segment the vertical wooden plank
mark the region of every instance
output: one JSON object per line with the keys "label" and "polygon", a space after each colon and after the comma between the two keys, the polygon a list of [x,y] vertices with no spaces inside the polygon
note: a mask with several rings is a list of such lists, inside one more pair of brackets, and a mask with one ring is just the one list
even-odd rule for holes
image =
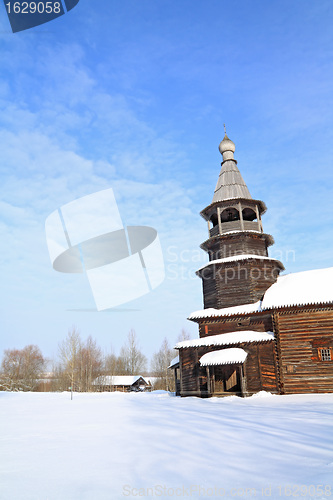
{"label": "vertical wooden plank", "polygon": [[242,211],[242,206],[240,201],[238,204],[239,215],[240,215],[241,230],[244,230],[244,223]]}
{"label": "vertical wooden plank", "polygon": [[218,220],[219,234],[222,234],[222,226],[220,214],[220,207],[217,207],[217,214]]}
{"label": "vertical wooden plank", "polygon": [[241,393],[242,397],[245,397],[247,395],[246,380],[244,373],[244,366],[242,365],[240,365],[239,370],[240,368],[240,373],[241,389]]}
{"label": "vertical wooden plank", "polygon": [[207,382],[207,391],[210,396],[211,394],[211,388],[210,375],[210,371],[209,366],[206,366]]}
{"label": "vertical wooden plank", "polygon": [[196,389],[198,393],[199,396],[200,394],[200,387],[199,372],[199,368],[198,355],[198,351],[199,350],[195,349],[195,367],[196,385]]}
{"label": "vertical wooden plank", "polygon": [[257,345],[257,350],[258,368],[259,374],[260,386],[260,390],[263,390],[262,375],[261,369],[260,354],[260,345]]}
{"label": "vertical wooden plank", "polygon": [[212,372],[211,379],[211,383],[212,395],[214,395],[215,391],[215,369],[213,365],[211,368]]}
{"label": "vertical wooden plank", "polygon": [[279,392],[284,395],[284,376],[282,367],[281,352],[280,340],[279,325],[279,315],[276,311],[272,315],[273,329],[274,336],[276,340],[276,348],[277,362],[278,372],[277,374],[279,382]]}
{"label": "vertical wooden plank", "polygon": [[182,371],[183,373],[182,358],[182,349],[179,349],[179,360],[180,378],[180,395],[182,396],[184,391],[183,384],[183,378]]}
{"label": "vertical wooden plank", "polygon": [[175,393],[177,396],[177,368],[175,368],[174,371],[175,387]]}
{"label": "vertical wooden plank", "polygon": [[258,224],[258,228],[259,232],[262,232],[263,229],[262,226],[259,210],[257,205],[255,206],[257,218]]}

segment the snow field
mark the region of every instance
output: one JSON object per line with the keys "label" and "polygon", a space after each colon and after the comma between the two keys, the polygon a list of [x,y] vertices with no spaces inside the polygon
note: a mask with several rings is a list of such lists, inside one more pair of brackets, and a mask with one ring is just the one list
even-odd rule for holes
{"label": "snow field", "polygon": [[263,393],[244,399],[235,397],[206,399],[173,397],[167,393],[157,391],[152,393],[105,393],[75,394],[72,402],[69,393],[0,393],[0,432],[1,444],[0,467],[0,500],[119,500],[125,498],[282,498],[329,499],[333,497],[333,394],[313,395],[273,396]]}

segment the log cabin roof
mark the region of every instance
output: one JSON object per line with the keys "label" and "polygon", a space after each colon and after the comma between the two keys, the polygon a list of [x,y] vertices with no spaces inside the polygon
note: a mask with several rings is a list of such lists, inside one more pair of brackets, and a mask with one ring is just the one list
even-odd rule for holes
{"label": "log cabin roof", "polygon": [[220,309],[216,309],[210,308],[194,312],[189,317],[190,320],[196,320],[204,318],[244,315],[275,309],[290,307],[320,304],[333,304],[333,267],[330,268],[293,273],[278,277],[276,282],[268,289],[264,295],[263,300],[252,304],[246,304]]}
{"label": "log cabin roof", "polygon": [[134,384],[136,382],[141,379],[144,383],[148,384],[144,377],[137,375],[138,376],[127,375],[125,376],[101,376],[96,379],[93,383],[93,385],[104,385],[109,386],[107,385],[120,386],[130,386]]}
{"label": "log cabin roof", "polygon": [[272,341],[274,338],[274,334],[271,332],[260,332],[249,330],[247,331],[236,331],[223,334],[214,335],[196,339],[182,341],[177,343],[174,349],[179,349],[195,347],[229,345],[233,345],[243,343],[255,343]]}
{"label": "log cabin roof", "polygon": [[199,361],[201,366],[223,365],[228,364],[242,363],[246,360],[247,354],[243,349],[239,348],[230,348],[228,349],[219,350],[207,353],[202,356]]}

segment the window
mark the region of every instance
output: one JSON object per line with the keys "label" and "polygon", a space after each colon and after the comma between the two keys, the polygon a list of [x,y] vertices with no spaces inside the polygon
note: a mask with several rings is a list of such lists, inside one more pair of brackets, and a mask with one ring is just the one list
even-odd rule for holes
{"label": "window", "polygon": [[240,320],[237,324],[238,327],[245,326],[249,326],[250,324],[250,318],[247,318]]}
{"label": "window", "polygon": [[318,356],[321,361],[332,361],[332,348],[328,347],[318,348]]}

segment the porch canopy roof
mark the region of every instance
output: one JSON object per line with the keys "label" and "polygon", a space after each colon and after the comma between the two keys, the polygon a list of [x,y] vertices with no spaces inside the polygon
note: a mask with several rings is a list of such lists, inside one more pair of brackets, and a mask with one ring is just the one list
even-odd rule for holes
{"label": "porch canopy roof", "polygon": [[169,366],[168,365],[168,369],[175,368],[176,368],[178,364],[179,366],[179,355],[177,355],[171,362]]}
{"label": "porch canopy roof", "polygon": [[243,349],[239,348],[229,348],[227,349],[219,350],[207,353],[203,355],[200,359],[200,365],[203,366],[222,365],[231,364],[242,363],[246,360],[247,354]]}

